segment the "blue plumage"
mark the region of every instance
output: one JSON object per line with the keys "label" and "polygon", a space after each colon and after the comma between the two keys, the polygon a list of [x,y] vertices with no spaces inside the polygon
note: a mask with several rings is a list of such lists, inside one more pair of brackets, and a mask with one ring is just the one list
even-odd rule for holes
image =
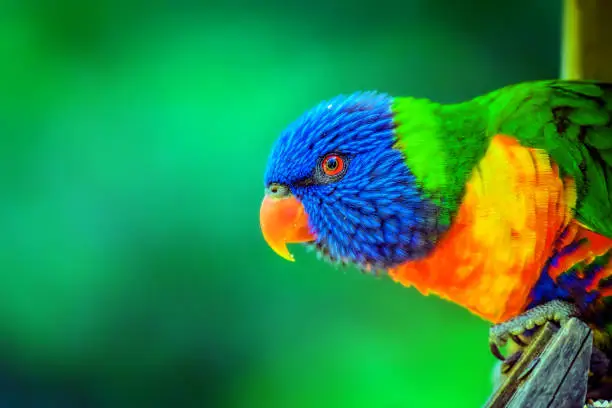
{"label": "blue plumage", "polygon": [[[391,97],[373,92],[360,92],[323,102],[307,112],[283,132],[272,149],[265,175],[265,184],[277,183],[286,185],[302,203],[309,217],[310,226],[317,237],[317,248],[333,260],[376,269],[385,269],[425,255],[432,249],[442,229],[437,223],[438,208],[423,196],[400,151],[394,148],[396,140]],[[325,179],[320,170],[322,157],[331,153],[339,154],[346,159],[346,173],[339,179]]]}
{"label": "blue plumage", "polygon": [[600,294],[598,290],[591,288],[594,280],[607,263],[611,255],[608,253],[597,257],[589,264],[581,262],[576,264],[568,270],[564,272],[553,280],[549,273],[550,266],[558,266],[559,261],[565,256],[572,255],[572,253],[578,250],[584,245],[588,245],[588,241],[584,240],[576,240],[559,251],[554,253],[542,270],[540,277],[532,289],[530,295],[530,307],[545,303],[554,300],[560,299],[574,302],[579,308],[585,312],[596,302],[600,299]]}

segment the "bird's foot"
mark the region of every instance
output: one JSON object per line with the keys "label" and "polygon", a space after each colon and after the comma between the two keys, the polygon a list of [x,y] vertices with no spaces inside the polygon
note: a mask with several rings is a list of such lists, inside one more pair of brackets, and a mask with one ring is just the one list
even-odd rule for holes
{"label": "bird's foot", "polygon": [[548,321],[558,322],[561,326],[571,318],[579,315],[579,310],[574,304],[564,301],[558,300],[554,300],[532,308],[520,315],[505,322],[492,326],[489,335],[489,342],[491,351],[496,357],[502,361],[506,360],[499,349],[507,343],[508,339],[512,339],[518,346],[524,347],[526,344],[522,335],[527,331],[543,325]]}
{"label": "bird's foot", "polygon": [[585,404],[583,408],[598,408],[602,407],[603,408],[608,407],[612,407],[612,401],[601,399],[594,401],[592,399],[588,399]]}

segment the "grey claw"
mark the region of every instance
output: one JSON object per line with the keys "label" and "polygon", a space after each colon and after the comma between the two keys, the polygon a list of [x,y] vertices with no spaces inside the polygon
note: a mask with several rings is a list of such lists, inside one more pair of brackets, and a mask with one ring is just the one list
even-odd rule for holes
{"label": "grey claw", "polygon": [[490,349],[493,355],[501,361],[505,361],[505,358],[501,353],[496,343],[492,342],[490,344]]}
{"label": "grey claw", "polygon": [[522,357],[523,353],[522,351],[518,351],[513,354],[509,356],[503,364],[502,367],[502,372],[505,373],[509,372],[512,368],[518,361],[521,357]]}
{"label": "grey claw", "polygon": [[527,345],[519,336],[519,335],[510,334],[510,338],[519,346],[524,347]]}

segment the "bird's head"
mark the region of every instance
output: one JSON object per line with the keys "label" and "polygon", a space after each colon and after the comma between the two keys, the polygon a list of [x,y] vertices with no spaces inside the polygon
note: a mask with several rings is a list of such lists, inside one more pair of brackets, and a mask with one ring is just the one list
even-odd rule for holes
{"label": "bird's head", "polygon": [[405,153],[399,150],[393,111],[393,97],[375,92],[361,92],[346,96],[339,96],[315,106],[282,132],[272,149],[264,179],[266,191],[260,212],[261,227],[265,240],[276,253],[289,260],[293,260],[286,243],[305,243],[313,246],[327,259],[334,262],[354,264],[361,269],[379,271],[425,256],[433,247],[442,229],[438,221],[436,205],[423,194],[418,182],[406,164]]}

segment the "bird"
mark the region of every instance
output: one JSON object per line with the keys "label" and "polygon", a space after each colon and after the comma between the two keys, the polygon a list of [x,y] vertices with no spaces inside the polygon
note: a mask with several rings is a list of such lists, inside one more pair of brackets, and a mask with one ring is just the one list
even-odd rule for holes
{"label": "bird", "polygon": [[[269,247],[281,257],[294,262],[287,244],[304,244],[331,264],[354,267],[363,272],[383,276],[427,295],[433,294],[458,305],[490,323],[489,346],[496,358],[509,363],[520,355],[520,350],[508,359],[499,350],[511,340],[518,346],[525,346],[536,330],[547,322],[563,325],[573,316],[585,321],[594,331],[594,345],[606,356],[612,355],[612,84],[595,81],[554,79],[511,84],[462,102],[443,104],[428,98],[392,95],[377,91],[360,91],[338,95],[316,104],[287,126],[272,144],[264,174],[264,196],[259,213],[262,235]],[[604,378],[610,370],[609,364],[598,378]]]}

